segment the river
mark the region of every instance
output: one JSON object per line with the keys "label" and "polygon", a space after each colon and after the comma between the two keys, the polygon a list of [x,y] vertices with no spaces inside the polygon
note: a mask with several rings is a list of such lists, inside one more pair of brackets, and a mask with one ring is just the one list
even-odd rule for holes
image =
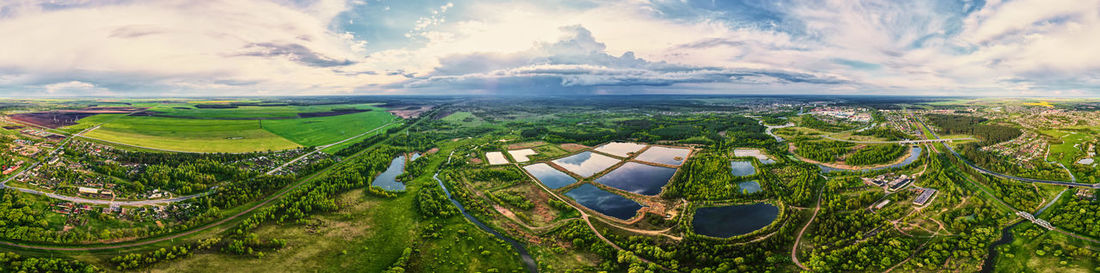
{"label": "river", "polygon": [[518,242],[501,234],[494,229],[486,225],[473,216],[469,214],[461,204],[455,199],[451,195],[448,188],[445,185],[438,177],[438,172],[433,175],[433,177],[443,190],[447,198],[457,207],[458,207],[463,216],[480,228],[492,234],[496,237],[510,244],[519,254],[525,266],[529,272],[538,272],[538,267],[535,261],[524,246]]}
{"label": "river", "polygon": [[1011,231],[1012,228],[1024,222],[1022,220],[1006,227],[1002,231],[1002,237],[998,240],[990,244],[988,253],[987,257],[984,261],[980,272],[987,273],[994,272],[995,260],[998,255],[995,248],[1001,245],[1007,244],[1012,242],[1014,237]]}

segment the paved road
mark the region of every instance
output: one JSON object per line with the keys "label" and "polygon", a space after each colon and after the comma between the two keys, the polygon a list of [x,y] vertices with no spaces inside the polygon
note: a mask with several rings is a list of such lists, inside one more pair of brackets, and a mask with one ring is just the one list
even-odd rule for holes
{"label": "paved road", "polygon": [[396,122],[396,118],[395,120],[371,130],[355,136],[333,143],[316,147],[314,151],[310,152],[292,160],[273,169],[265,173],[269,175],[277,172],[285,167],[290,165],[307,157],[308,156],[321,151],[332,146],[338,145],[354,139],[371,133],[386,127]]}

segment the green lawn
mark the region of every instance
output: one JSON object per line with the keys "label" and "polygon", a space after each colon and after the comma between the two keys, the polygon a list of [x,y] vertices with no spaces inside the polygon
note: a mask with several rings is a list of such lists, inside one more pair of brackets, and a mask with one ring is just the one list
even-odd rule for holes
{"label": "green lawn", "polygon": [[156,149],[192,152],[245,152],[290,149],[300,147],[293,142],[263,129],[257,120],[207,120],[125,116],[105,124],[98,129],[88,132],[84,136],[107,141]]}
{"label": "green lawn", "polygon": [[297,113],[327,112],[337,109],[371,109],[374,111],[385,111],[384,109],[373,107],[369,104],[346,104],[324,105],[302,106],[241,106],[237,108],[222,109],[198,108],[185,104],[167,104],[154,107],[148,110],[158,112],[158,115],[167,116],[199,118],[214,119],[248,119],[271,118],[282,118],[297,117]]}
{"label": "green lawn", "polygon": [[319,146],[334,143],[363,133],[379,127],[395,119],[393,115],[379,108],[375,108],[373,111],[336,116],[294,119],[270,120],[261,120],[262,128],[270,132],[304,146]]}

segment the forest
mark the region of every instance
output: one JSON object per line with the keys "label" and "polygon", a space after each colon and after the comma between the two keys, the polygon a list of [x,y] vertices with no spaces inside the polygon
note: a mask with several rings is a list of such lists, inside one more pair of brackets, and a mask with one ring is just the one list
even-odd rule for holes
{"label": "forest", "polygon": [[1019,137],[1023,133],[1020,129],[1010,126],[995,124],[988,124],[985,118],[957,115],[927,114],[927,119],[945,134],[960,134],[973,135],[980,139],[980,145],[989,145],[1006,141]]}

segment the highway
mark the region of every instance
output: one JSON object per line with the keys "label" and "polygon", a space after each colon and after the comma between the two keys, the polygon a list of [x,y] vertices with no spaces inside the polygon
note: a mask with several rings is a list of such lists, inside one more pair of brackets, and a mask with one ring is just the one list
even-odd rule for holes
{"label": "highway", "polygon": [[[1065,186],[1078,187],[1082,187],[1100,189],[1100,184],[1088,184],[1072,182],[1039,179],[1018,177],[999,173],[991,171],[976,165],[967,160],[959,154],[949,145],[944,145],[953,155],[970,167],[980,172],[998,177],[1020,181],[1035,183],[1040,183]],[[938,135],[929,127],[925,123],[922,119],[917,118],[918,122],[933,135],[936,140],[940,139]]]}

